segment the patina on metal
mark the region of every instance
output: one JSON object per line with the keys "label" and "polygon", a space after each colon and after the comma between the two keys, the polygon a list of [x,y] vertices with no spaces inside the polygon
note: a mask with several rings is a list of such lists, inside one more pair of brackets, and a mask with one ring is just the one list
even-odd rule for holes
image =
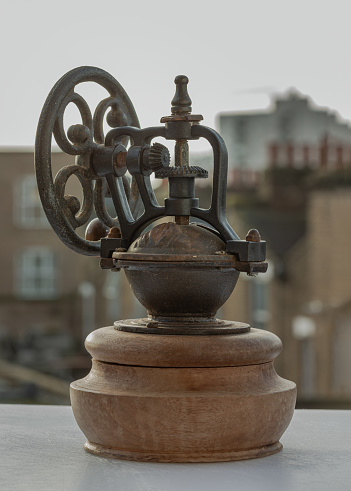
{"label": "patina on metal", "polygon": [[[133,106],[124,90],[112,76],[102,70],[91,67],[82,67],[71,71],[60,79],[49,94],[41,115],[37,131],[35,160],[39,191],[45,212],[56,233],[65,244],[81,254],[101,256],[101,268],[117,271],[124,269],[135,294],[148,311],[149,317],[138,324],[134,332],[157,333],[178,333],[191,325],[196,333],[240,332],[233,324],[224,326],[214,316],[233,291],[240,272],[254,275],[267,269],[265,258],[265,241],[261,241],[258,233],[250,232],[245,240],[240,240],[226,219],[226,184],[228,160],[225,143],[217,132],[199,124],[204,117],[192,113],[191,100],[187,91],[188,77],[181,75],[175,78],[176,91],[171,103],[171,115],[160,118],[163,125],[141,129]],[[205,138],[213,148],[212,200],[209,209],[200,208],[195,192],[195,180],[208,178],[208,171],[191,164],[188,141]],[[93,116],[86,101],[76,91],[76,86],[87,81],[97,82],[111,94],[97,105]],[[76,156],[75,164],[62,168],[53,179],[51,169],[51,144],[52,134],[62,151]],[[167,179],[169,184],[169,196],[162,207],[157,201],[150,182],[152,172],[159,179]],[[63,121],[65,110],[69,103],[76,104],[83,121],[71,126],[65,135]],[[65,193],[66,182],[73,175],[79,178],[83,192],[83,202]],[[174,165],[170,166],[170,154],[166,147],[152,140],[160,137],[174,141]],[[154,221],[167,217],[174,217],[174,223],[161,224],[141,236],[143,230]],[[112,197],[116,216],[110,216],[105,203],[106,197]],[[134,324],[122,322],[117,324],[117,329],[134,330]],[[75,229],[87,224],[85,239],[79,236]],[[163,329],[150,329],[150,323],[162,321]],[[106,120],[111,129],[104,135],[103,124],[107,112]],[[97,217],[89,223],[94,210]],[[178,327],[181,318],[184,328]]]}
{"label": "patina on metal", "polygon": [[[216,131],[200,124],[203,116],[192,114],[191,100],[187,91],[188,79],[183,74],[175,78],[176,91],[171,103],[171,115],[161,118],[161,126],[140,129],[134,108],[121,86],[107,73],[95,68],[84,67],[68,72],[53,88],[45,104],[39,123],[36,146],[36,165],[40,195],[49,220],[62,241],[77,252],[100,257],[101,268],[116,271],[123,269],[135,295],[147,310],[147,318],[117,320],[114,325],[95,330],[87,337],[85,345],[92,357],[92,369],[86,377],[71,384],[71,400],[73,412],[79,426],[87,438],[84,448],[95,455],[141,461],[174,462],[213,462],[254,458],[272,454],[281,450],[280,438],[292,417],[296,396],[296,385],[280,378],[274,370],[273,363],[281,348],[281,341],[273,333],[252,328],[244,323],[217,319],[216,314],[234,290],[241,271],[251,275],[266,271],[265,243],[256,229],[251,229],[244,240],[240,240],[226,219],[226,186],[228,159],[225,144]],[[196,179],[209,179],[207,170],[190,164],[189,141],[205,137],[213,151],[212,196],[209,208],[201,208],[196,193]],[[97,82],[108,90],[109,96],[98,104],[93,116],[86,102],[76,91],[76,86],[85,81]],[[76,156],[76,164],[61,169],[54,179],[51,172],[50,149],[52,134],[63,151]],[[149,179],[153,172],[158,179],[168,179],[169,194],[161,206],[156,199]],[[64,133],[63,116],[68,103],[76,104],[83,119]],[[67,180],[74,175],[80,180],[84,194],[83,202],[65,192]],[[168,149],[153,139],[161,137],[174,143],[174,160],[171,165]],[[107,213],[106,198],[112,198],[116,216]],[[83,240],[75,230],[86,224],[86,234]],[[103,134],[105,114],[110,130]]]}
{"label": "patina on metal", "polygon": [[[72,249],[86,255],[99,255],[103,249],[102,257],[108,249],[110,258],[117,246],[129,247],[147,225],[162,217],[175,216],[177,221],[182,222],[182,217],[194,217],[207,223],[228,244],[227,253],[236,254],[250,246],[242,242],[227,222],[225,209],[226,201],[227,153],[223,140],[214,130],[200,125],[203,116],[191,114],[191,100],[187,91],[188,78],[184,76],[175,77],[176,93],[172,101],[172,114],[160,119],[166,125],[140,129],[138,119],[132,103],[121,85],[108,73],[95,67],[80,67],[69,72],[56,83],[45,102],[38,125],[35,150],[36,171],[39,191],[43,206],[50,223],[61,240]],[[204,137],[212,146],[214,157],[213,190],[210,209],[200,209],[194,194],[194,178],[207,178],[207,172],[200,168],[189,166],[189,156],[188,141]],[[109,238],[110,246],[102,247],[102,242],[81,238],[75,231],[78,227],[87,224],[94,210],[103,226],[120,228],[122,237],[117,240]],[[75,90],[78,84],[89,81],[97,83],[105,88],[111,95],[98,104],[93,116],[87,103]],[[75,165],[63,167],[53,179],[51,168],[51,142],[53,135],[62,152],[77,156]],[[170,182],[170,197],[162,207],[158,204],[152,189],[149,177],[153,171],[160,178],[168,178]],[[70,102],[76,105],[82,117],[82,123],[71,126],[66,135],[63,123],[64,112]],[[78,178],[82,186],[84,198],[81,204],[77,197],[65,195],[66,182],[73,174]],[[168,149],[158,143],[150,144],[155,137],[163,137],[167,140],[175,140],[175,167],[169,168],[170,159]],[[115,206],[116,216],[111,218],[104,203],[107,192],[111,196]],[[251,256],[250,261],[259,262],[263,261],[264,240]],[[103,123],[107,111],[106,121],[112,129],[104,136]],[[126,146],[130,138],[133,143],[127,151]],[[127,170],[132,177],[131,183],[126,177]]]}

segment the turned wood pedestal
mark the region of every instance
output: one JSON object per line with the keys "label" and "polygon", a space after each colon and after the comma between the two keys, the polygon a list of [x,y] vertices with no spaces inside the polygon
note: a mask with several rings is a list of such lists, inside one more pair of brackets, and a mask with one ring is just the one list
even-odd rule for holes
{"label": "turned wood pedestal", "polygon": [[241,334],[200,336],[184,335],[151,335],[121,332],[110,326],[95,331],[88,336],[85,346],[93,358],[91,371],[88,376],[71,384],[71,399],[73,411],[78,424],[88,440],[85,445],[86,450],[100,456],[142,461],[173,462],[209,462],[239,460],[266,456],[278,452],[282,447],[279,440],[289,424],[293,414],[296,396],[296,384],[279,377],[274,370],[273,361],[281,350],[281,342],[273,333],[254,329]]}

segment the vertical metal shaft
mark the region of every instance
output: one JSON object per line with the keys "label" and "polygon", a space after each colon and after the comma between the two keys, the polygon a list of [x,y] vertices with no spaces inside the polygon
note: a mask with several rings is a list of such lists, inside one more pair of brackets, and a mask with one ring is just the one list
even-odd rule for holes
{"label": "vertical metal shaft", "polygon": [[181,167],[185,166],[189,166],[189,148],[188,141],[186,140],[176,140],[175,147],[175,166],[179,166]]}
{"label": "vertical metal shaft", "polygon": [[[176,140],[175,147],[175,166],[179,166],[181,167],[185,166],[189,166],[189,146],[187,140]],[[189,225],[189,216],[175,216],[175,223],[179,225]]]}

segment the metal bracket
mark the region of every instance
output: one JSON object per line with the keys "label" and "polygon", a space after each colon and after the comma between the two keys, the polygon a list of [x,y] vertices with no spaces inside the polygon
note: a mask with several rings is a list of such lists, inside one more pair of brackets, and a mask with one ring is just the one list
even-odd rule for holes
{"label": "metal bracket", "polygon": [[266,257],[266,241],[255,242],[242,240],[229,240],[226,244],[226,253],[234,254],[238,256],[239,261],[248,262],[256,262],[265,261]]}
{"label": "metal bracket", "polygon": [[114,253],[116,249],[121,249],[126,250],[128,246],[127,242],[125,239],[121,238],[101,238],[101,245],[100,254],[101,258],[112,258],[113,251]]}

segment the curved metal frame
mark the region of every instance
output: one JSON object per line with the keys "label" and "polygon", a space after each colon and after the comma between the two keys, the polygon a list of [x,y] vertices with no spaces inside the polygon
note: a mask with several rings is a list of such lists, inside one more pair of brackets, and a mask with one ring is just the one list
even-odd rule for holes
{"label": "curved metal frame", "polygon": [[[134,182],[133,187],[138,190],[138,198],[134,199],[126,194],[126,178],[116,176],[111,169],[100,173],[93,157],[107,149],[111,149],[110,157],[117,146],[131,139],[135,148],[150,144],[154,137],[163,137],[169,140],[175,138],[166,125],[141,129],[135,110],[128,96],[120,84],[108,73],[100,69],[92,67],[81,67],[70,71],[57,82],[47,97],[39,121],[36,138],[35,164],[39,191],[45,212],[51,225],[61,240],[69,247],[79,253],[96,256],[100,254],[101,242],[85,241],[74,230],[88,222],[94,208],[99,219],[108,227],[119,226],[125,244],[129,246],[148,224],[166,215],[165,207],[159,205],[153,192],[148,173],[130,171]],[[226,186],[228,159],[225,143],[215,130],[196,124],[187,124],[191,130],[187,139],[205,138],[212,145],[214,160],[213,191],[210,209],[192,208],[190,214],[212,226],[220,237],[226,242],[240,240],[227,221],[226,216]],[[107,90],[110,96],[99,103],[93,116],[85,99],[74,90],[77,84],[88,81],[97,83]],[[76,163],[61,169],[53,179],[51,168],[51,146],[52,134],[63,152],[76,156]],[[69,103],[76,104],[82,119],[82,124],[69,128],[67,137],[64,128],[63,121],[65,110]],[[66,183],[73,174],[78,178],[83,189],[83,202],[81,205],[76,197],[65,195]],[[116,218],[111,217],[107,212],[104,200],[108,186],[117,214]],[[103,122],[108,108],[107,121],[112,128],[104,137]],[[135,219],[142,202],[145,210]]]}

